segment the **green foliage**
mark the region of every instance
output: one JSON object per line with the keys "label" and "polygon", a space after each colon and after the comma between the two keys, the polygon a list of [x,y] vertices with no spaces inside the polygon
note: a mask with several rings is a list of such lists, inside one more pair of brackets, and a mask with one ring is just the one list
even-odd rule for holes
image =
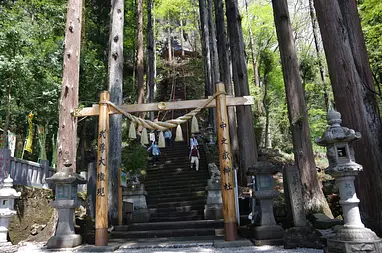
{"label": "green foliage", "polygon": [[[32,110],[35,115],[35,123],[44,125],[48,123],[50,128],[57,126],[58,100],[61,82],[63,38],[65,19],[65,5],[66,1],[62,0],[44,1],[45,0],[27,1],[3,1],[0,5],[0,45],[0,105],[8,104],[8,94],[11,98],[9,105],[10,119],[10,130],[16,133],[18,140],[24,140],[26,132],[26,115]],[[2,106],[0,110],[0,126],[3,125],[8,107]],[[38,148],[36,152],[30,158],[37,159]]]}
{"label": "green foliage", "polygon": [[375,78],[375,80],[379,86],[382,84],[382,39],[381,41],[382,33],[382,2],[379,0],[364,0],[360,7],[360,13],[362,25],[369,57],[371,68]]}
{"label": "green foliage", "polygon": [[127,144],[127,146],[123,149],[122,154],[122,166],[124,170],[124,171],[131,172],[140,172],[141,170],[145,170],[147,167],[147,161],[148,153],[145,146],[143,146],[138,142],[135,140],[130,140]]}

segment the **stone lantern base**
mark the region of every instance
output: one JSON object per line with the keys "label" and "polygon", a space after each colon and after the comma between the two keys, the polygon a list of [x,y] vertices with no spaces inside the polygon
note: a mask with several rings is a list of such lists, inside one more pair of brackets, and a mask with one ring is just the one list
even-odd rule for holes
{"label": "stone lantern base", "polygon": [[254,239],[255,240],[252,240],[256,246],[269,245],[283,245],[284,241],[283,242],[284,231],[282,227],[277,225],[268,225],[264,226],[252,227],[252,232]]}
{"label": "stone lantern base", "polygon": [[132,188],[127,187],[129,189],[124,192],[123,201],[124,202],[128,202],[133,203],[133,208],[131,216],[129,220],[128,219],[128,223],[144,223],[149,222],[150,218],[150,213],[148,208],[147,205],[146,199],[147,193],[144,188],[144,184],[141,184],[136,187]]}
{"label": "stone lantern base", "polygon": [[207,199],[206,204],[204,210],[204,218],[207,220],[216,220],[223,219],[222,197],[221,188],[221,183],[220,179],[209,179],[208,182],[208,186],[206,187],[207,195]]}
{"label": "stone lantern base", "polygon": [[54,236],[49,239],[47,243],[47,247],[48,249],[55,248],[72,248],[78,246],[82,243],[82,239],[81,235],[76,234],[73,234],[69,235],[62,235]]}
{"label": "stone lantern base", "polygon": [[357,252],[378,253],[382,253],[382,239],[378,238],[375,233],[371,230],[366,228],[343,228],[337,232],[335,237],[327,240],[327,247],[325,250],[326,253],[350,253]]}

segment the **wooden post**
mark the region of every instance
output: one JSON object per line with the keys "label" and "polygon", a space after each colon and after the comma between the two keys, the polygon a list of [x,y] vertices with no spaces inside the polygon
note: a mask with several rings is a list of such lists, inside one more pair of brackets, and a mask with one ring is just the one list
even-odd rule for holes
{"label": "wooden post", "polygon": [[110,98],[109,92],[103,91],[100,95],[98,138],[97,163],[96,190],[96,218],[95,245],[98,246],[108,246],[108,178],[108,149],[109,145],[108,141],[109,127],[109,115],[108,104],[105,102],[108,102]]}
{"label": "wooden post", "polygon": [[[224,221],[225,241],[232,241],[237,239],[237,224],[235,208],[235,200],[234,191],[233,174],[231,150],[230,145],[229,128],[226,101],[226,94],[224,93],[217,96],[216,98],[218,138],[218,142],[220,161],[221,184],[222,188],[223,213]],[[224,83],[217,83],[217,92],[225,92]]]}
{"label": "wooden post", "polygon": [[122,177],[122,168],[119,168],[118,171],[118,225],[123,225],[123,218],[122,211],[123,201],[122,192],[123,194],[122,187],[122,183],[121,185]]}

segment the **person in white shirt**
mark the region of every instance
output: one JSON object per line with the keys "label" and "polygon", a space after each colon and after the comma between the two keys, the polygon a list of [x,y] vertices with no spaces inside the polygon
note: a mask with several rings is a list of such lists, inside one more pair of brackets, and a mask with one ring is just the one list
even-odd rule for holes
{"label": "person in white shirt", "polygon": [[198,142],[195,136],[195,134],[192,134],[190,140],[190,150],[192,150],[195,145],[197,149],[198,147]]}
{"label": "person in white shirt", "polygon": [[152,131],[153,132],[149,133],[149,137],[150,143],[156,142],[155,141],[155,133]]}

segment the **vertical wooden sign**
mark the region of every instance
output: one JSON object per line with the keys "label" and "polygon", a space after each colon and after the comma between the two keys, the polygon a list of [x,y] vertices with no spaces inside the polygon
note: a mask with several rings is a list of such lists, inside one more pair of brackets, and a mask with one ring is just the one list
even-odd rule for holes
{"label": "vertical wooden sign", "polygon": [[98,130],[97,170],[96,183],[96,220],[95,225],[96,229],[95,234],[95,246],[108,246],[108,175],[108,149],[109,145],[108,141],[109,127],[109,116],[108,105],[107,103],[110,99],[110,95],[108,91],[103,91],[100,95],[99,123]]}
{"label": "vertical wooden sign", "polygon": [[232,241],[237,239],[237,224],[235,208],[235,200],[233,178],[232,158],[230,145],[229,128],[227,111],[226,100],[225,88],[223,83],[217,83],[217,92],[223,92],[216,97],[218,140],[218,144],[220,160],[220,165],[221,181],[222,191],[223,211],[224,221],[225,241]]}

